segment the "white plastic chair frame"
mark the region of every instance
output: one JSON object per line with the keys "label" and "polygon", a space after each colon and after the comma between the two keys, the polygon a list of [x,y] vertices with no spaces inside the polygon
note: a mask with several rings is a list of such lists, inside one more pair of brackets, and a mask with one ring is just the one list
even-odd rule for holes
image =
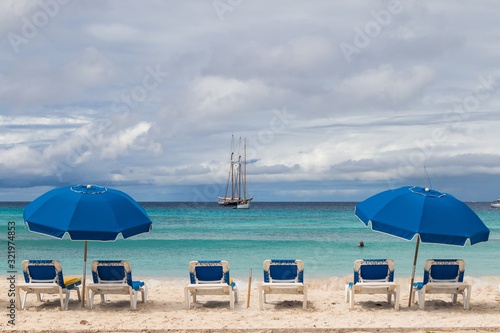
{"label": "white plastic chair frame", "polygon": [[[428,283],[424,284],[421,289],[414,288],[411,296],[413,301],[415,298],[415,293],[418,292],[418,302],[420,310],[425,308],[425,302],[426,294],[451,294],[451,299],[452,303],[457,304],[458,294],[461,294],[463,298],[463,304],[464,310],[470,310],[471,285],[465,282],[459,282],[459,275],[464,273],[465,269],[465,261],[460,259],[456,260],[448,260],[430,259],[425,262],[424,269],[424,274],[428,274]],[[458,275],[455,278],[446,280],[442,279],[437,280],[432,278],[431,270],[434,265],[459,265]]]}
{"label": "white plastic chair frame", "polygon": [[[299,280],[299,276],[303,277],[303,272],[304,268],[302,260],[265,260],[263,264],[264,271],[269,277],[269,282],[263,282],[258,286],[259,306],[260,310],[263,310],[264,304],[266,301],[266,294],[294,294],[303,295],[303,310],[307,309],[307,287],[303,282],[303,278]],[[270,271],[271,265],[297,266],[297,275],[292,280],[279,280],[271,276]]]}
{"label": "white plastic chair frame", "polygon": [[[395,310],[399,310],[400,286],[393,281],[389,281],[389,277],[392,272],[394,272],[394,262],[392,259],[380,260],[374,259],[376,260],[356,260],[354,264],[354,271],[358,273],[359,281],[356,283],[350,283],[345,285],[345,303],[349,302],[349,308],[354,309],[354,294],[387,294],[387,300],[390,305],[391,303],[391,299],[394,295],[394,306]],[[359,273],[363,265],[388,265],[389,274],[384,279],[372,280],[368,280]]]}
{"label": "white plastic chair frame", "polygon": [[[190,261],[189,266],[190,276],[193,278],[195,283],[191,283],[184,288],[185,300],[185,306],[186,310],[189,310],[191,306],[190,301],[192,296],[193,303],[196,303],[196,295],[225,295],[229,296],[230,305],[230,309],[234,311],[235,303],[238,303],[239,293],[236,283],[232,287],[226,279],[226,276],[229,272],[229,265],[227,261]],[[222,266],[223,274],[221,280],[207,281],[198,280],[196,273],[196,267],[219,267]]]}
{"label": "white plastic chair frame", "polygon": [[[92,261],[91,266],[93,274],[97,274],[98,279],[98,283],[90,283],[86,286],[87,298],[89,301],[89,305],[90,309],[93,309],[94,297],[97,294],[101,296],[101,302],[106,302],[106,294],[111,294],[130,295],[130,309],[136,310],[138,294],[140,291],[142,295],[142,302],[145,303],[147,299],[148,287],[145,282],[143,287],[142,287],[135,291],[128,283],[128,275],[131,274],[131,267],[129,261],[118,261],[114,262],[110,261]],[[100,279],[97,269],[100,266],[123,266],[126,273],[124,279],[119,281],[114,280],[108,281]]]}
{"label": "white plastic chair frame", "polygon": [[[58,283],[59,276],[62,276],[61,262],[54,260],[49,263],[49,261],[41,261],[37,264],[36,261],[23,260],[22,264],[23,272],[28,275],[30,282],[26,283],[18,283],[16,286],[16,307],[19,309],[24,309],[25,307],[27,295],[30,293],[36,293],[38,301],[42,301],[43,297],[43,293],[52,294],[59,294],[60,300],[61,310],[67,310],[69,302],[70,294],[71,290],[75,290],[77,293],[79,302],[81,299],[80,291],[78,286],[68,289],[61,286],[65,283],[63,281]],[[56,274],[55,278],[50,280],[37,280],[32,278],[28,271],[28,266],[35,265],[54,266]],[[23,296],[21,301],[21,293],[24,292]]]}

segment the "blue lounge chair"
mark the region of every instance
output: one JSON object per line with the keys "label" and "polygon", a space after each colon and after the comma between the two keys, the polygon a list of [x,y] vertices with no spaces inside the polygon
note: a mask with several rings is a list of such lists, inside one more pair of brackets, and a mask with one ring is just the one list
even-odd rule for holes
{"label": "blue lounge chair", "polygon": [[[35,293],[39,301],[42,301],[42,293],[53,294],[59,294],[60,298],[61,310],[66,310],[68,306],[70,294],[70,290],[76,290],[79,300],[81,300],[80,291],[78,286],[81,284],[81,278],[64,278],[60,262],[55,260],[23,260],[22,265],[25,283],[17,283],[16,288],[17,307],[24,309],[28,293]],[[24,292],[22,303],[20,297],[22,292]]]}
{"label": "blue lounge chair", "polygon": [[390,259],[366,259],[362,260],[356,260],[354,264],[354,281],[345,286],[345,302],[349,302],[350,309],[354,308],[354,294],[387,294],[387,300],[390,305],[392,296],[394,296],[394,306],[396,310],[399,310],[399,305],[400,289],[399,285],[394,282],[394,261]]}
{"label": "blue lounge chair", "polygon": [[132,276],[130,263],[127,261],[112,260],[110,261],[93,261],[91,264],[93,282],[86,286],[87,297],[91,310],[93,307],[94,295],[97,294],[101,295],[101,301],[105,302],[107,294],[116,294],[129,295],[131,309],[136,310],[138,293],[141,292],[142,296],[142,302],[145,303],[147,299],[148,285],[142,281],[133,281]]}
{"label": "blue lounge chair", "polygon": [[425,298],[426,294],[451,294],[453,303],[457,302],[458,294],[462,294],[464,309],[467,310],[470,308],[470,303],[471,285],[467,283],[463,282],[465,266],[464,260],[450,259],[433,259],[425,261],[423,282],[414,283],[414,288],[411,296],[414,301],[415,297],[415,292],[418,292],[418,300],[420,309],[424,309],[425,305]]}
{"label": "blue lounge chair", "polygon": [[230,306],[231,310],[234,310],[234,304],[238,303],[239,293],[236,285],[229,276],[229,266],[227,261],[193,261],[189,263],[190,279],[190,284],[184,289],[185,297],[185,306],[188,311],[190,308],[190,295],[193,299],[193,303],[196,303],[196,295],[225,295],[229,296]]}
{"label": "blue lounge chair", "polygon": [[260,310],[263,310],[263,305],[266,301],[266,294],[296,294],[303,295],[303,309],[307,309],[307,287],[304,283],[303,276],[303,271],[304,269],[302,260],[265,260],[263,265],[264,267],[264,283],[260,284],[258,288],[259,294],[259,306]]}

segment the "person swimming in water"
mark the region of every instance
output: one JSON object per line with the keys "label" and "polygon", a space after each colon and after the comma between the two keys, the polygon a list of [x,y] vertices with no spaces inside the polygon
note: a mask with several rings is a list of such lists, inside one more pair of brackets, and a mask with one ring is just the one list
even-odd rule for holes
{"label": "person swimming in water", "polygon": [[364,244],[362,240],[357,246],[358,247],[364,247]]}

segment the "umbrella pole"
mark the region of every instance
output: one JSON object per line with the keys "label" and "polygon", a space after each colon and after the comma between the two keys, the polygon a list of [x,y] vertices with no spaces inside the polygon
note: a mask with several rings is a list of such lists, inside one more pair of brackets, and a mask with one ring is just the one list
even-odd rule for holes
{"label": "umbrella pole", "polygon": [[83,278],[83,282],[82,299],[82,303],[81,307],[85,307],[85,299],[86,291],[85,293],[86,279],[86,271],[87,253],[87,241],[85,241],[84,259]]}
{"label": "umbrella pole", "polygon": [[417,244],[416,246],[414,260],[412,273],[410,285],[410,290],[408,307],[411,307],[412,297],[413,287],[416,264],[418,252],[419,247],[420,237],[421,236],[417,235]]}

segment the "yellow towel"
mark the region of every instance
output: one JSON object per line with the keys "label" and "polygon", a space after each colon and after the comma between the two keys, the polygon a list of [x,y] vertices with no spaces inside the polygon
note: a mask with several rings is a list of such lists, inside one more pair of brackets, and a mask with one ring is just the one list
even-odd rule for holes
{"label": "yellow towel", "polygon": [[76,283],[82,280],[82,278],[76,277],[64,277],[64,285],[67,287]]}

